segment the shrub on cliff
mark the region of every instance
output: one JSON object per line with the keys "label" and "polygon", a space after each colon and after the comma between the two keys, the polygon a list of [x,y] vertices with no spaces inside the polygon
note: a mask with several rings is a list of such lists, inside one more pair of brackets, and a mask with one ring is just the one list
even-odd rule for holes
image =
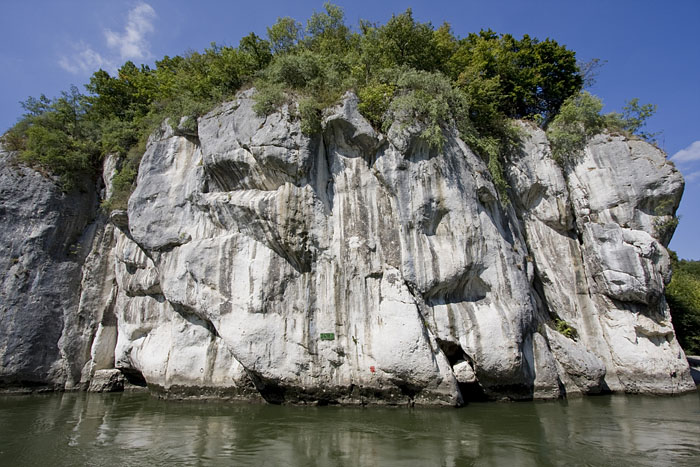
{"label": "shrub on cliff", "polygon": [[600,113],[604,104],[599,99],[585,91],[567,99],[563,104],[558,114],[547,128],[547,135],[550,142],[554,159],[562,164],[566,157],[574,157],[582,151],[589,138],[603,130],[605,123],[605,119]]}
{"label": "shrub on cliff", "polygon": [[394,90],[394,94],[383,116],[381,128],[385,133],[393,123],[408,124],[415,122],[421,123],[424,128],[420,137],[432,148],[436,150],[442,149],[446,139],[443,133],[443,127],[448,126],[467,128],[470,124],[468,118],[467,107],[465,96],[455,88],[448,78],[437,72],[429,72],[407,68],[395,70],[395,75],[391,80],[391,86]]}
{"label": "shrub on cliff", "polygon": [[651,133],[643,130],[649,118],[653,116],[657,109],[656,104],[640,104],[638,98],[633,98],[625,103],[622,109],[622,113],[613,112],[606,115],[606,123],[607,127],[614,131],[622,133],[629,137],[635,137],[640,138],[648,142],[655,143],[659,132]]}
{"label": "shrub on cliff", "polygon": [[59,177],[64,190],[70,190],[81,186],[83,176],[92,179],[100,154],[99,147],[95,142],[96,128],[95,122],[85,117],[90,108],[84,97],[74,85],[69,92],[63,92],[59,98],[50,99],[43,95],[38,98],[30,98],[21,104],[26,112],[22,120],[6,134],[3,140],[10,150],[19,150],[21,159],[30,165],[42,168]]}
{"label": "shrub on cliff", "polygon": [[700,355],[700,261],[694,261],[678,260],[672,253],[673,273],[672,279],[666,290],[666,298],[670,308],[677,339],[687,354],[694,355]]}
{"label": "shrub on cliff", "polygon": [[647,121],[655,112],[657,106],[650,104],[640,105],[637,98],[628,101],[624,107],[622,113],[601,114],[603,104],[600,99],[583,90],[578,94],[572,96],[565,100],[558,113],[547,127],[547,135],[550,142],[553,156],[557,162],[562,163],[568,158],[572,159],[577,157],[581,152],[590,138],[606,129],[612,132],[621,133],[628,137],[637,137],[651,142],[657,134],[641,131]]}

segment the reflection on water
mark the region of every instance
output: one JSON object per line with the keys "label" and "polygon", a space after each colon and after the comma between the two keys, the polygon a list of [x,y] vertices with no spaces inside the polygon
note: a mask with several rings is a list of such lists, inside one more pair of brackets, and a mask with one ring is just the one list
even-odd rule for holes
{"label": "reflection on water", "polygon": [[161,401],[144,394],[119,394],[109,395],[76,393],[39,396],[0,396],[0,465],[98,465],[205,465],[402,466],[409,465],[432,466],[495,465],[520,466],[573,465],[700,465],[700,393],[670,398],[610,396],[544,403],[496,403],[472,404],[462,409],[404,409],[317,407],[288,407],[210,402]]}

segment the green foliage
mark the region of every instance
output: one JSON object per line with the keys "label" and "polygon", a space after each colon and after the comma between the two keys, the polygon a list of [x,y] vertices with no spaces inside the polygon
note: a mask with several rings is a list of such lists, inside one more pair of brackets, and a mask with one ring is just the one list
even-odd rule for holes
{"label": "green foliage", "polygon": [[640,136],[647,141],[653,139],[656,134],[642,132],[641,129],[646,125],[646,121],[656,112],[657,108],[656,104],[650,104],[648,103],[640,106],[638,98],[632,98],[623,108],[622,117],[626,130],[632,133]]}
{"label": "green foliage", "polygon": [[270,42],[262,39],[254,33],[250,33],[249,35],[242,38],[239,43],[239,51],[250,59],[253,71],[263,69],[269,64],[272,59],[271,47]]}
{"label": "green foliage", "polygon": [[292,51],[303,36],[303,32],[302,25],[289,16],[282,18],[278,18],[277,22],[272,26],[267,28],[267,33],[274,54],[286,53]]}
{"label": "green foliage", "polygon": [[120,168],[113,178],[112,183],[113,192],[110,198],[103,201],[101,206],[105,211],[118,210],[116,209],[127,210],[128,200],[135,186],[136,179],[141,158],[146,148],[146,140],[143,139],[130,148],[121,162]]}
{"label": "green foliage", "polygon": [[302,131],[306,134],[311,134],[320,130],[320,111],[340,96],[340,87],[334,82],[329,69],[323,63],[320,54],[304,50],[297,54],[286,54],[278,55],[255,83],[257,92],[254,96],[255,103],[254,108],[258,114],[263,115],[272,113],[281,105],[286,102],[290,102],[293,95],[301,96],[299,103],[299,112],[302,122]]}
{"label": "green foliage", "polygon": [[91,106],[91,112],[94,117],[101,120],[115,117],[120,120],[126,120],[136,115],[142,115],[148,112],[150,103],[157,92],[151,70],[145,66],[138,68],[130,60],[120,68],[116,77],[111,77],[107,72],[100,70],[94,73],[86,87],[91,96],[87,98]]}
{"label": "green foliage", "polygon": [[22,121],[7,133],[4,140],[12,150],[20,150],[20,158],[26,163],[43,168],[60,177],[63,189],[67,191],[81,186],[83,178],[91,178],[99,158],[99,148],[94,139],[95,123],[84,117],[89,108],[84,97],[74,85],[69,92],[63,92],[60,98],[49,99],[42,95],[39,99],[30,98],[22,104],[27,112]]}
{"label": "green foliage", "polygon": [[559,112],[547,127],[547,135],[552,147],[553,157],[560,163],[579,156],[590,137],[601,132],[605,129],[624,133],[628,136],[637,135],[648,141],[652,140],[656,134],[645,133],[640,130],[656,110],[656,106],[650,104],[640,105],[636,98],[629,101],[623,108],[623,114],[613,113],[601,115],[603,105],[600,99],[583,90],[578,94],[567,99],[560,108]]}
{"label": "green foliage", "polygon": [[453,78],[464,93],[472,127],[471,131],[461,131],[465,141],[488,161],[488,166],[502,200],[506,200],[508,187],[503,171],[507,155],[517,147],[518,134],[508,122],[507,118],[529,118],[539,122],[547,122],[555,116],[566,99],[578,93],[583,84],[575,59],[575,54],[552,40],[539,41],[526,35],[519,41],[510,35],[499,35],[490,30],[483,30],[478,34],[471,34],[466,38],[453,43],[443,40],[445,50],[453,50],[444,66],[446,73]]}
{"label": "green foliage", "polygon": [[137,172],[131,165],[126,165],[116,174],[113,180],[113,186],[114,190],[118,192],[129,191],[136,178]]}
{"label": "green foliage", "polygon": [[22,120],[21,120],[0,137],[0,142],[7,151],[22,151],[26,150],[26,134],[28,129],[31,124],[28,118],[26,117]]}
{"label": "green foliage", "polygon": [[[3,143],[11,150],[20,151],[22,159],[61,177],[65,188],[70,190],[81,179],[94,178],[101,155],[111,153],[127,156],[141,142],[168,116],[175,124],[184,116],[194,117],[187,120],[192,132],[196,134],[196,117],[201,116],[223,100],[232,96],[260,70],[268,66],[272,58],[269,42],[251,34],[241,39],[239,48],[212,45],[202,53],[192,52],[183,57],[165,57],[152,69],[144,64],[139,67],[127,61],[114,76],[102,70],[95,72],[86,87],[88,94],[83,96],[75,87],[57,99],[50,99],[43,95],[38,98],[30,98],[24,103],[26,115],[3,136]],[[125,180],[131,178],[138,165],[132,165],[121,174]]]}
{"label": "green foliage", "polygon": [[675,216],[666,219],[660,220],[655,221],[654,226],[656,235],[664,245],[667,245],[671,238],[677,227],[679,222],[679,218]]}
{"label": "green foliage", "polygon": [[[196,119],[249,84],[255,85],[255,111],[267,115],[286,103],[297,102],[296,113],[304,133],[313,134],[321,131],[322,112],[350,89],[358,93],[360,111],[377,129],[385,131],[392,122],[421,124],[421,137],[434,151],[444,147],[447,132],[455,130],[487,163],[502,200],[506,201],[508,187],[503,173],[510,153],[517,144],[517,135],[508,118],[529,118],[549,125],[564,152],[580,145],[581,130],[587,136],[594,129],[563,116],[556,125],[553,119],[565,101],[579,113],[587,98],[576,97],[584,81],[577,67],[574,53],[551,39],[540,41],[527,35],[519,39],[488,30],[462,38],[456,37],[447,23],[437,28],[415,20],[411,9],[390,18],[384,26],[361,21],[356,32],[346,25],[342,8],[327,2],[321,12],[315,12],[304,25],[289,17],[280,18],[267,29],[267,40],[252,33],[240,39],[238,47],[212,45],[202,52],[193,51],[181,56],[165,57],[152,67],[126,62],[114,76],[102,70],[95,72],[86,86],[87,95],[74,94],[54,100],[42,96],[25,102],[26,116],[2,137],[4,146],[21,152],[25,159],[67,179],[93,173],[102,155],[112,152],[128,159],[118,175],[119,196],[128,196],[138,167],[137,159],[129,156],[166,117],[174,126],[186,115],[189,133],[196,134]],[[629,111],[617,120],[626,122],[626,131],[639,131],[652,108],[631,100]],[[114,205],[124,205],[124,200],[115,200]]]}
{"label": "green foliage", "polygon": [[507,192],[509,186],[505,177],[504,169],[501,160],[500,153],[490,147],[497,144],[501,147],[505,143],[492,141],[490,143],[487,138],[486,145],[477,143],[476,147],[482,147],[482,152],[488,155],[487,167],[492,177],[495,186],[501,200],[507,204],[509,200]]}
{"label": "green foliage", "polygon": [[358,92],[358,96],[360,101],[359,110],[375,128],[381,128],[386,113],[392,101],[395,90],[395,85],[382,83],[373,83],[361,88]]}
{"label": "green foliage", "polygon": [[547,128],[547,135],[551,145],[554,159],[560,163],[578,156],[585,146],[589,138],[602,131],[605,126],[605,118],[599,114],[602,109],[602,102],[596,97],[585,91],[567,99],[561,107],[558,114]]}
{"label": "green foliage", "polygon": [[301,130],[303,134],[310,135],[321,132],[321,115],[322,109],[318,102],[311,98],[304,98],[299,101],[298,108],[301,124]]}
{"label": "green foliage", "polygon": [[583,82],[576,65],[574,53],[551,40],[539,41],[528,36],[518,40],[509,35],[500,36],[489,30],[461,39],[455,38],[447,22],[435,30],[431,24],[416,22],[410,9],[379,26],[361,20],[358,32],[352,33],[344,23],[344,15],[339,7],[326,3],[323,12],[312,15],[303,32],[299,23],[290,18],[281,18],[267,31],[274,54],[270,64],[256,79],[255,110],[260,114],[269,114],[283,104],[297,99],[304,133],[310,134],[320,130],[320,116],[323,109],[336,103],[346,90],[354,88],[360,100],[359,109],[375,128],[386,131],[393,121],[408,123],[419,122],[422,126],[420,137],[434,150],[440,150],[445,142],[445,131],[456,126],[464,140],[486,160],[501,198],[506,201],[508,185],[503,174],[507,156],[517,144],[517,135],[508,121],[508,117],[532,117],[543,121],[552,117],[566,98],[580,90]]}
{"label": "green foliage", "polygon": [[255,101],[253,108],[258,115],[267,115],[273,112],[285,102],[284,86],[279,83],[261,81],[257,83],[256,89],[256,93],[254,97]]}
{"label": "green foliage", "polygon": [[107,154],[111,153],[124,154],[135,144],[138,142],[139,132],[138,120],[121,120],[117,118],[109,118],[104,121],[102,126],[101,145],[103,153]]}
{"label": "green foliage", "polygon": [[639,105],[639,98],[634,98],[626,102],[621,114],[617,113],[613,113],[606,115],[607,125],[611,130],[622,132],[629,136],[635,135],[649,142],[654,142],[659,133],[649,133],[641,130],[646,124],[648,119],[652,117],[657,110],[657,106],[653,104],[649,104]]}
{"label": "green foliage", "polygon": [[398,74],[395,85],[396,89],[395,94],[387,110],[382,127],[385,132],[394,121],[404,124],[410,124],[416,122],[422,124],[423,128],[420,136],[431,148],[438,151],[442,149],[446,139],[443,132],[443,128],[448,125],[459,127],[459,120],[467,116],[466,109],[466,103],[463,96],[452,84],[448,78],[439,73],[433,73],[404,67]]}
{"label": "green foliage", "polygon": [[400,15],[395,15],[383,26],[378,29],[379,48],[383,61],[399,67],[405,66],[419,70],[432,71],[437,70],[439,66],[438,62],[437,45],[434,39],[434,31],[431,23],[418,23],[414,19],[410,8]]}
{"label": "green foliage", "polygon": [[302,53],[293,55],[282,55],[276,58],[269,68],[266,71],[266,76],[269,81],[281,84],[291,89],[319,88],[324,78],[324,69],[320,55],[308,51],[303,51]]}
{"label": "green foliage", "polygon": [[267,41],[263,41],[253,34],[243,39],[244,48],[241,50],[226,46],[221,47],[213,43],[203,54],[192,52],[183,58],[172,59],[167,58],[157,64],[156,76],[167,84],[161,95],[151,102],[156,103],[155,110],[171,119],[171,123],[178,123],[182,116],[199,117],[224,100],[230,97],[262,67],[267,65],[270,59]]}
{"label": "green foliage", "polygon": [[687,354],[700,355],[700,261],[674,260],[673,265],[673,274],[672,279],[666,290],[666,298],[670,308],[674,327],[678,341]]}
{"label": "green foliage", "polygon": [[[470,101],[485,105],[485,108],[476,110],[486,111],[485,115],[478,114],[473,116],[478,120],[497,112],[512,118],[522,118],[539,114],[546,122],[552,118],[566,99],[580,91],[583,85],[583,80],[579,74],[574,53],[550,39],[541,42],[526,35],[519,41],[509,34],[499,35],[490,30],[483,30],[478,34],[469,34],[467,38],[460,40],[458,48],[450,58],[447,65],[448,73],[464,87]],[[496,100],[483,101],[482,86],[487,86],[489,94]]]}
{"label": "green foliage", "polygon": [[431,23],[422,23],[416,22],[409,7],[403,14],[393,16],[385,25],[380,26],[364,21],[360,21],[360,33],[350,38],[353,48],[349,53],[355,79],[361,85],[368,85],[377,80],[384,70],[404,67],[431,72],[444,70],[445,64],[455,49],[457,40],[452,34],[449,24],[445,23],[435,31]]}
{"label": "green foliage", "polygon": [[307,38],[306,46],[311,50],[318,52],[324,55],[341,55],[347,52],[350,45],[350,30],[344,23],[344,14],[341,8],[328,2],[324,4],[325,13],[314,13],[307,22],[306,30]]}
{"label": "green foliage", "polygon": [[578,340],[578,333],[575,328],[565,321],[557,317],[553,321],[554,326],[557,331],[566,337],[573,340]]}
{"label": "green foliage", "polygon": [[132,187],[137,175],[137,171],[130,167],[125,167],[117,173],[113,179],[113,193],[111,197],[102,204],[102,208],[107,211],[116,210],[127,210],[128,199],[132,191]]}
{"label": "green foliage", "polygon": [[654,224],[655,232],[656,236],[662,244],[667,245],[679,223],[679,218],[675,214],[675,202],[671,199],[667,199],[660,201],[654,209],[654,216],[660,216],[655,219]]}
{"label": "green foliage", "polygon": [[[259,76],[255,83],[256,91],[254,108],[258,114],[265,115],[273,112],[281,105],[295,97],[299,98],[299,112],[302,124],[302,131],[306,134],[312,134],[320,131],[320,114],[323,109],[336,103],[347,89],[351,88],[350,69],[346,57],[334,55],[325,55],[321,52],[300,48],[293,53],[285,53],[276,55],[271,63]],[[325,46],[320,48],[326,50]]]}

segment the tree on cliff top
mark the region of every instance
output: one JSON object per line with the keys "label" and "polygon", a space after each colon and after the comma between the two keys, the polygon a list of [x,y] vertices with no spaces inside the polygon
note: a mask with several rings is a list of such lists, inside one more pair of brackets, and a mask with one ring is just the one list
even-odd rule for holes
{"label": "tree on cliff top", "polygon": [[[572,51],[552,40],[540,41],[527,35],[520,39],[488,30],[457,38],[446,23],[435,29],[432,24],[416,21],[411,10],[392,16],[383,26],[361,21],[355,31],[345,25],[342,8],[326,2],[323,11],[314,13],[304,25],[291,18],[281,18],[267,30],[267,41],[252,33],[241,39],[238,47],[212,45],[207,50],[155,61],[155,68],[126,62],[114,77],[99,69],[86,86],[87,96],[78,95],[81,107],[74,125],[65,127],[54,123],[65,116],[59,108],[62,97],[36,110],[36,115],[27,115],[3,137],[7,147],[21,151],[27,159],[63,176],[82,174],[86,166],[96,167],[100,154],[113,153],[127,154],[129,149],[143,143],[155,126],[167,116],[178,123],[180,115],[198,117],[248,84],[257,86],[258,111],[269,112],[290,99],[297,100],[303,130],[309,134],[319,129],[322,110],[335,103],[346,90],[352,89],[360,96],[360,110],[379,129],[390,115],[410,115],[425,120],[428,130],[422,136],[435,148],[442,146],[444,126],[457,125],[464,137],[489,163],[496,181],[503,180],[501,172],[509,139],[507,118],[531,118],[542,123],[551,120],[567,98],[578,93],[583,83]],[[424,78],[441,84],[434,93],[422,91]],[[441,102],[461,103],[439,108]]]}

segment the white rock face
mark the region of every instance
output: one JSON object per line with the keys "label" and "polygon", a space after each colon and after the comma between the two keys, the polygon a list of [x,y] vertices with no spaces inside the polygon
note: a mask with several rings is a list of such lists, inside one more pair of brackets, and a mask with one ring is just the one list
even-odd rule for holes
{"label": "white rock face", "polygon": [[[585,273],[600,326],[598,340],[611,351],[606,365],[626,392],[676,392],[688,390],[691,386],[686,359],[675,338],[663,292],[664,285],[670,278],[670,262],[664,245],[671,239],[661,226],[669,219],[671,210],[679,203],[683,187],[682,177],[659,149],[639,141],[629,141],[619,136],[600,135],[589,144],[584,155],[569,172],[568,183],[578,230],[581,234]],[[591,340],[590,346],[594,351],[598,347]],[[605,352],[596,350],[602,356]]]}
{"label": "white rock face", "polygon": [[[564,320],[578,331],[580,345],[573,347],[550,329],[545,333],[560,369],[560,378],[567,392],[587,392],[603,390],[634,392],[672,393],[692,390],[686,367],[686,359],[674,336],[667,304],[663,296],[664,285],[669,279],[669,259],[664,246],[670,238],[659,226],[669,219],[682,194],[683,182],[680,174],[658,149],[646,143],[627,140],[620,136],[600,135],[592,140],[582,155],[563,172],[552,162],[544,132],[525,126],[528,135],[523,142],[523,151],[509,170],[509,178],[516,193],[514,197],[527,231],[528,242],[537,270],[535,287],[550,316]],[[580,371],[567,364],[566,360],[590,367],[584,372],[590,381],[582,384]],[[604,364],[604,373],[600,375],[599,365],[593,358]],[[591,378],[597,374],[602,377],[598,385]],[[579,351],[593,354],[575,356]]]}
{"label": "white rock face", "polygon": [[[545,133],[523,123],[522,150],[506,164],[512,203],[501,203],[484,162],[453,133],[440,153],[430,150],[418,137],[420,127],[395,124],[385,136],[377,133],[357,111],[357,98],[350,94],[324,118],[322,135],[304,137],[293,108],[262,118],[254,114],[250,90],[198,120],[198,135],[162,127],[150,139],[127,213],[112,213],[112,222],[99,231],[85,266],[78,316],[89,316],[92,327],[83,334],[81,381],[85,384],[110,368],[120,369],[132,383],[147,384],[152,391],[168,396],[261,397],[269,402],[458,405],[473,397],[527,399],[611,391],[673,393],[694,389],[686,360],[675,339],[663,293],[670,266],[664,247],[671,233],[661,227],[678,206],[683,180],[660,152],[648,144],[608,135],[597,136],[578,160],[563,170],[552,160]],[[572,339],[555,330],[568,325]]]}

